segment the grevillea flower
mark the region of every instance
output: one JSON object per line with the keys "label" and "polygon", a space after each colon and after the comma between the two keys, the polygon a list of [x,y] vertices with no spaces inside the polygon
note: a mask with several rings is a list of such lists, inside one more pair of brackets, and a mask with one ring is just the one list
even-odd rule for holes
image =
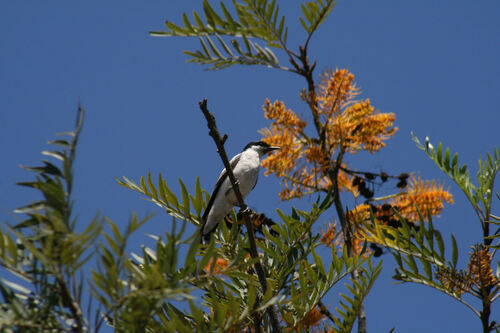
{"label": "grevillea flower", "polygon": [[[396,128],[392,127],[394,119],[394,114],[376,113],[369,100],[359,101],[354,100],[361,93],[354,83],[354,75],[344,69],[335,71],[327,70],[321,75],[320,82],[315,92],[308,94],[302,93],[301,97],[309,104],[314,111],[314,124],[318,133],[318,138],[311,138],[306,132],[307,122],[285,106],[284,102],[278,101],[272,103],[266,98],[263,108],[265,117],[273,122],[270,126],[261,130],[264,142],[282,147],[262,161],[262,165],[266,170],[266,175],[273,173],[282,180],[283,188],[279,195],[281,200],[288,200],[312,194],[319,191],[328,191],[333,183],[329,173],[336,152],[341,150],[353,153],[359,150],[374,152],[384,146],[384,141],[394,134]],[[337,176],[340,190],[351,192],[355,197],[359,195],[357,188],[352,186],[352,177],[341,170]]]}
{"label": "grevillea flower", "polygon": [[470,289],[470,275],[467,271],[461,270],[451,269],[447,267],[437,267],[436,270],[435,276],[447,290],[457,294],[460,297],[464,292],[468,292]]}
{"label": "grevillea flower", "polygon": [[335,113],[339,114],[341,109],[349,105],[360,92],[354,83],[354,75],[345,69],[337,70],[336,71],[326,70],[321,76],[316,95],[318,108],[318,112],[327,119],[331,117]]}
{"label": "grevillea flower", "polygon": [[429,212],[433,216],[439,215],[444,206],[445,202],[452,204],[454,203],[451,193],[443,189],[443,185],[439,184],[434,181],[423,181],[420,176],[413,175],[410,180],[407,190],[400,195],[396,197],[391,201],[392,205],[397,207],[400,214],[407,219],[411,221],[420,221],[419,212],[425,218]]}
{"label": "grevillea flower", "polygon": [[323,244],[329,247],[335,246],[339,246],[340,245],[339,241],[339,237],[340,233],[337,229],[337,223],[335,222],[336,223],[331,223],[325,224],[325,228],[321,232],[322,236],[320,240]]}
{"label": "grevillea flower", "polygon": [[329,138],[333,143],[338,143],[343,145],[352,153],[361,150],[366,150],[373,153],[385,146],[384,141],[393,136],[397,128],[392,126],[396,116],[392,113],[379,113],[374,111],[374,107],[370,103],[370,99],[355,103],[349,106],[328,126]]}
{"label": "grevillea flower", "polygon": [[308,312],[301,322],[301,326],[304,328],[309,328],[320,325],[321,319],[322,321],[325,317],[325,316],[317,306],[310,311]]}
{"label": "grevillea flower", "polygon": [[477,244],[472,248],[473,250],[470,256],[468,267],[469,272],[471,277],[471,284],[475,285],[479,290],[492,286],[499,285],[500,282],[493,274],[491,266],[492,256],[488,248],[481,244]]}
{"label": "grevillea flower", "polygon": [[[321,232],[322,238],[321,236],[320,240],[323,244],[329,247],[335,247],[341,251],[344,246],[344,238],[342,234],[342,231],[337,229],[337,225],[336,221],[333,225],[332,223],[325,224],[325,228]],[[362,252],[365,240],[359,231],[359,227],[355,225],[351,225],[351,242],[353,254],[358,255]],[[363,256],[365,257],[370,254],[370,250],[367,247]]]}
{"label": "grevillea flower", "polygon": [[205,268],[205,271],[209,272],[211,274],[223,274],[223,272],[227,267],[230,263],[226,260],[221,258],[217,258],[215,262],[215,264],[211,258]]}

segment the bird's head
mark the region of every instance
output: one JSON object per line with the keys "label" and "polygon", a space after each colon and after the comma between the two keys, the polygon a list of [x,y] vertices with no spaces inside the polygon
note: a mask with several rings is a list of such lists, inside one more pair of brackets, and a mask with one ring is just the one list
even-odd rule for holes
{"label": "bird's head", "polygon": [[263,141],[254,141],[246,145],[243,151],[251,149],[255,151],[260,155],[258,156],[262,156],[272,151],[280,148],[281,147],[271,146]]}

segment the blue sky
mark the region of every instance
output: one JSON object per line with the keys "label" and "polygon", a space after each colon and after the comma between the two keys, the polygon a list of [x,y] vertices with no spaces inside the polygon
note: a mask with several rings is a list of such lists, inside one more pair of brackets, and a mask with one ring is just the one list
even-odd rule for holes
{"label": "blue sky", "polygon": [[[98,211],[124,226],[131,213],[160,212],[141,232],[162,234],[171,221],[154,206],[118,185],[114,178],[124,176],[136,179],[150,171],[155,175],[161,172],[175,190],[180,177],[192,189],[197,175],[209,193],[222,166],[198,106],[198,101],[207,97],[210,110],[215,113],[221,132],[230,135],[226,145],[229,155],[235,155],[247,142],[260,138],[257,130],[268,125],[261,108],[265,98],[282,100],[299,114],[307,114],[306,106],[299,100],[299,92],[305,86],[302,77],[261,67],[236,67],[216,73],[186,62],[181,50],[197,48],[197,40],[149,37],[148,30],[161,30],[166,19],[179,22],[182,13],[201,9],[201,1],[54,1],[49,2],[31,1],[2,1],[0,8],[0,145],[3,157],[0,172],[0,223],[16,221],[12,210],[37,198],[28,189],[15,186],[14,182],[31,178],[19,165],[37,165],[46,141],[54,138],[56,133],[72,129],[78,101],[86,108],[87,114],[76,163],[75,209],[83,226]],[[355,0],[340,2],[310,43],[310,57],[318,62],[317,68],[349,68],[366,97],[380,112],[394,112],[399,130],[383,151],[374,155],[362,154],[350,158],[351,166],[361,170],[384,170],[389,173],[418,172],[423,178],[443,180],[455,197],[455,205],[446,207],[436,225],[449,240],[449,233],[455,233],[461,249],[461,262],[465,264],[470,246],[480,240],[480,228],[464,197],[410,139],[410,130],[422,138],[428,135],[435,144],[440,141],[459,153],[460,161],[475,170],[479,156],[499,145],[500,101],[500,26],[498,1],[384,1]],[[420,285],[393,285],[393,258],[385,255],[383,272],[366,302],[369,331],[383,333],[396,326],[396,332],[470,332],[480,330],[479,320],[464,306],[435,291]],[[278,198],[280,183],[275,177],[261,177],[258,185],[247,201],[250,206],[275,217],[274,208],[289,210],[290,204],[281,204]],[[294,2],[282,2],[281,7],[290,28],[290,46],[296,49],[305,37],[296,18],[300,6]],[[136,252],[147,239],[140,233],[129,247]],[[312,202],[291,202],[305,209]],[[496,304],[492,312],[499,316],[500,306]],[[333,297],[327,304],[336,304]]]}

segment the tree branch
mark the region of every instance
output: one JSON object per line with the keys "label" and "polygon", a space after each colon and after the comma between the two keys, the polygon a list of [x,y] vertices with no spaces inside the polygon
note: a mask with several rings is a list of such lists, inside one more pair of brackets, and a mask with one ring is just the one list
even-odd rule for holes
{"label": "tree branch", "polygon": [[[240,192],[237,180],[230,165],[229,160],[225,151],[224,146],[217,128],[214,115],[210,113],[207,107],[207,100],[205,99],[198,104],[207,121],[207,125],[210,130],[209,134],[213,139],[217,147],[218,152],[225,167],[228,176],[231,182],[232,188],[236,196],[240,210],[244,218],[248,233],[250,248],[250,254],[253,259],[257,259],[254,266],[256,272],[264,293],[265,293],[268,288],[264,270],[260,262],[254,234],[253,225],[250,220],[248,207],[246,205]],[[269,306],[267,310],[273,330],[276,333],[281,332],[281,330],[277,316],[273,306]]]}
{"label": "tree branch", "polygon": [[[299,47],[300,53],[299,59],[301,66],[290,56],[290,61],[300,75],[304,77],[308,86],[308,103],[313,115],[313,121],[315,126],[322,151],[328,157],[331,150],[327,147],[326,132],[323,128],[318,110],[318,105],[316,99],[315,83],[313,74],[316,64],[315,62],[311,65],[308,58],[307,51],[309,37],[305,45]],[[338,182],[338,175],[340,170],[345,149],[342,147],[335,161],[328,171],[328,175],[332,183],[334,190],[334,203],[343,233],[344,241],[347,247],[349,256],[353,256],[353,247],[350,230],[347,222],[345,212],[340,199],[340,190]],[[358,313],[358,333],[366,333],[366,312],[362,303]],[[356,269],[353,273],[353,280],[358,281],[359,277],[359,273]]]}

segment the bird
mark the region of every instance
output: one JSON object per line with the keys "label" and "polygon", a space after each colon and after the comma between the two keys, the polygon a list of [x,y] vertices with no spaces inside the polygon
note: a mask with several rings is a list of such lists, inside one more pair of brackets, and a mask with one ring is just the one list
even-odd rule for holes
{"label": "bird", "polygon": [[[220,221],[228,214],[234,206],[239,205],[231,183],[225,168],[224,168],[220,174],[206,208],[202,217],[201,236],[202,243],[209,243],[211,233],[215,230]],[[256,185],[258,179],[261,160],[262,157],[268,153],[279,148],[271,145],[263,141],[252,141],[245,146],[242,152],[233,157],[230,161],[230,165],[237,180],[242,197],[245,198],[253,189]]]}

